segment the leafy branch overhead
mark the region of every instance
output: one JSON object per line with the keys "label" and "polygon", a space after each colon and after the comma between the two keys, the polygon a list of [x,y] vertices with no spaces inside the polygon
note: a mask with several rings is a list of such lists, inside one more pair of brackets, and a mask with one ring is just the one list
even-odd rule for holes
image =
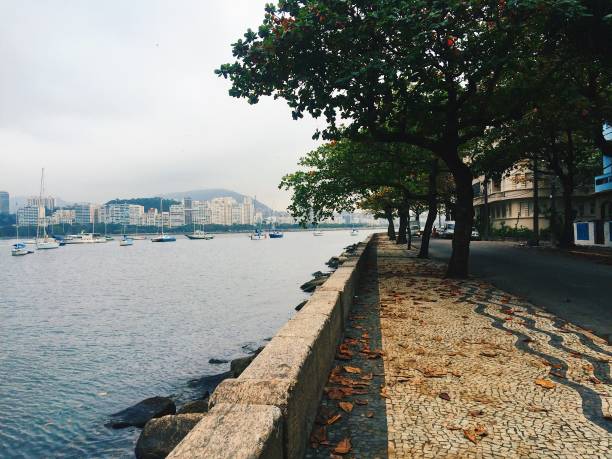
{"label": "leafy branch overhead", "polygon": [[298,164],[304,169],[287,175],[283,178],[279,187],[293,191],[292,201],[289,209],[293,216],[303,223],[317,222],[330,217],[336,212],[353,211],[360,201],[385,187],[394,189],[398,195],[402,195],[411,200],[424,200],[427,196],[428,155],[413,147],[407,147],[401,144],[366,143],[344,140],[337,142],[330,142],[307,154]]}

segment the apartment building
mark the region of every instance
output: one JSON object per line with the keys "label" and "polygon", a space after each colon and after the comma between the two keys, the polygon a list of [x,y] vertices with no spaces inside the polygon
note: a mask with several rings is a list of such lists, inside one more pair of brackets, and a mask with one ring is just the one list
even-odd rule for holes
{"label": "apartment building", "polygon": [[0,214],[9,214],[10,212],[10,197],[8,192],[4,191],[0,191]]}
{"label": "apartment building", "polygon": [[17,223],[21,226],[36,226],[40,223],[44,223],[46,216],[46,209],[42,206],[25,206],[17,210]]}

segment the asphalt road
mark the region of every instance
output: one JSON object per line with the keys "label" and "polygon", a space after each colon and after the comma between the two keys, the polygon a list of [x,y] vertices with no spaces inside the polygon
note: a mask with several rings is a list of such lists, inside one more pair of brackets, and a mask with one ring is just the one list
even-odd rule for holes
{"label": "asphalt road", "polygon": [[[514,243],[502,242],[472,241],[471,246],[471,254],[470,267],[471,275],[485,279],[497,287],[508,292],[522,297],[534,304],[542,307],[568,321],[590,330],[610,341],[612,337],[612,266],[599,264],[592,261],[545,249],[524,247]],[[435,239],[431,241],[430,255],[433,259],[448,260],[451,253],[451,241]]]}

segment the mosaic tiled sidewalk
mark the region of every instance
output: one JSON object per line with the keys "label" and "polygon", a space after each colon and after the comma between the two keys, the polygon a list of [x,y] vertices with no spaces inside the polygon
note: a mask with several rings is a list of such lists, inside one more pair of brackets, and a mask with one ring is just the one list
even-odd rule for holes
{"label": "mosaic tiled sidewalk", "polygon": [[[377,242],[377,266],[372,268],[364,282],[326,391],[307,457],[487,457],[512,458],[517,457],[612,458],[612,388],[610,376],[612,349],[605,341],[534,306],[478,280],[458,281],[443,279],[444,265],[431,261],[419,260],[403,248],[380,238]],[[334,421],[336,414],[343,416]]]}

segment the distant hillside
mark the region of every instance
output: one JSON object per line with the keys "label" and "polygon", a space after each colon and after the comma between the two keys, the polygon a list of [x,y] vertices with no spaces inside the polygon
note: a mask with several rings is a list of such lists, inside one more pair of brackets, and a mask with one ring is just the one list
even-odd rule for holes
{"label": "distant hillside", "polygon": [[[235,199],[240,203],[246,196],[237,192],[225,189],[200,189],[198,190],[193,190],[182,192],[176,192],[163,195],[164,197],[181,200],[185,197],[190,197],[194,200],[205,201],[220,197],[231,197]],[[265,215],[271,214],[274,211],[269,207],[257,200],[255,203],[256,210],[260,211]]]}

